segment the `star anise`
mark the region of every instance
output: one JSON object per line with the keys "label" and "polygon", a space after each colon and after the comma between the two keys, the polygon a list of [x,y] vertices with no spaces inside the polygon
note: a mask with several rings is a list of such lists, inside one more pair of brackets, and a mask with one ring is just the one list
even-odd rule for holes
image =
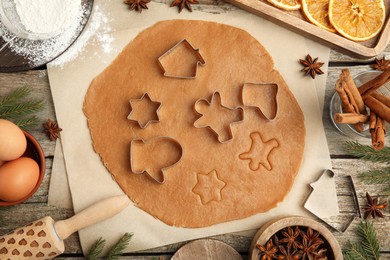
{"label": "star anise", "polygon": [[326,260],[328,259],[326,255],[327,249],[323,248],[317,251],[313,252],[313,256],[315,256],[311,259],[318,260]]}
{"label": "star anise", "polygon": [[375,58],[375,62],[377,63],[371,65],[372,68],[376,70],[380,70],[383,71],[389,68],[390,68],[390,60],[385,60],[387,59],[383,56],[381,59]]}
{"label": "star anise", "polygon": [[57,122],[53,122],[52,120],[48,119],[46,123],[43,124],[43,126],[51,141],[53,141],[59,138],[59,134],[62,130],[61,127],[60,129]]}
{"label": "star anise", "polygon": [[173,1],[170,6],[171,7],[178,6],[179,10],[179,14],[185,7],[188,11],[192,12],[192,9],[191,4],[198,4],[198,0],[173,0]]}
{"label": "star anise", "polygon": [[292,246],[293,249],[297,249],[299,244],[299,243],[297,240],[298,237],[300,233],[299,227],[297,226],[296,225],[294,232],[293,230],[290,226],[289,228],[288,226],[287,231],[282,231],[284,238],[280,240],[280,243],[287,243],[287,247],[289,250]]}
{"label": "star anise", "polygon": [[366,219],[371,215],[374,219],[377,217],[384,217],[383,213],[380,211],[387,207],[387,203],[382,203],[382,205],[379,201],[379,198],[372,199],[372,198],[367,191],[366,194],[367,202],[367,205],[363,207],[364,212],[365,210],[364,219]]}
{"label": "star anise", "polygon": [[267,246],[259,245],[261,244],[256,244],[256,246],[260,251],[261,260],[271,260],[275,258],[275,254],[278,250],[277,246],[274,245],[272,239],[269,239],[269,240],[266,245]]}
{"label": "star anise", "polygon": [[279,249],[281,253],[281,255],[276,255],[277,259],[282,260],[294,260],[301,259],[302,255],[298,252],[296,250],[291,252],[291,250],[292,249],[288,248],[287,249],[282,246],[279,246]]}
{"label": "star anise", "polygon": [[315,231],[310,227],[308,227],[306,233],[304,231],[300,230],[301,236],[304,239],[306,239],[309,245],[315,244],[319,244],[319,245],[324,243],[324,242],[320,237],[320,233],[316,231]]}
{"label": "star anise", "polygon": [[318,57],[313,60],[309,53],[304,60],[300,59],[299,62],[305,67],[301,70],[306,73],[305,74],[305,75],[309,75],[314,79],[317,73],[318,74],[324,74],[324,72],[319,68],[321,67],[325,64],[321,62],[318,62]]}
{"label": "star anise", "polygon": [[130,5],[130,10],[135,10],[140,12],[141,14],[143,8],[144,9],[148,9],[147,4],[152,0],[125,0],[124,3],[128,5]]}

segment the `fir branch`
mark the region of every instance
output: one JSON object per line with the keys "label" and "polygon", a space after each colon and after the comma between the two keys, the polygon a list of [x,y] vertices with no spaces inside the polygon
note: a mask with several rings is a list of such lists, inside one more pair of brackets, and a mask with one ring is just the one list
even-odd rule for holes
{"label": "fir branch", "polygon": [[121,255],[128,245],[131,239],[132,239],[133,233],[125,233],[123,237],[110,249],[106,258],[108,260],[112,260],[119,259],[120,254]]}
{"label": "fir branch", "polygon": [[346,144],[346,148],[349,153],[354,156],[362,159],[367,160],[374,162],[380,162],[390,164],[390,147],[385,147],[381,150],[377,151],[375,150],[370,146],[361,144],[356,141],[347,141]]}
{"label": "fir branch", "polygon": [[98,259],[104,248],[106,242],[107,241],[101,238],[103,237],[100,237],[93,245],[88,254],[86,257],[87,260],[93,260]]}
{"label": "fir branch", "polygon": [[358,174],[359,178],[369,184],[390,184],[390,167],[384,167],[386,168],[376,170],[372,170]]}
{"label": "fir branch", "polygon": [[35,113],[39,111],[43,108],[44,103],[40,100],[30,100],[32,101],[28,101],[21,103],[10,105],[5,105],[1,107],[0,108],[0,118],[16,118],[20,116]]}
{"label": "fir branch", "polygon": [[0,99],[0,107],[8,105],[9,106],[13,105],[17,101],[26,97],[31,93],[31,90],[26,86],[22,87],[21,87],[14,90],[10,93],[4,97]]}
{"label": "fir branch", "polygon": [[14,123],[18,126],[23,129],[27,129],[27,130],[32,128],[38,125],[38,118],[36,116],[32,116],[34,117],[31,117],[14,121]]}
{"label": "fir branch", "polygon": [[379,243],[377,239],[375,230],[372,223],[363,221],[359,223],[358,230],[358,235],[359,241],[355,243],[350,243],[350,247],[343,250],[343,255],[346,260],[354,260],[359,259],[366,260],[379,260],[380,256],[379,247]]}

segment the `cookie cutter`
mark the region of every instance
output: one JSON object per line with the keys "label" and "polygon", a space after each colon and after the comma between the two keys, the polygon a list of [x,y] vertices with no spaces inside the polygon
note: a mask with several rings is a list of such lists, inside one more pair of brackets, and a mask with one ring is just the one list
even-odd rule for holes
{"label": "cookie cutter", "polygon": [[[188,40],[184,39],[180,41],[170,49],[158,58],[158,62],[164,73],[163,75],[166,77],[176,78],[181,79],[195,79],[197,76],[198,67],[199,65],[204,66],[206,63],[203,57],[200,53],[200,50],[193,47]],[[195,66],[195,71],[193,75],[194,76],[182,76],[176,75],[173,73],[167,72],[162,63],[162,61],[177,49],[181,44],[185,44],[186,47],[189,48],[194,51],[198,59]]]}
{"label": "cookie cutter", "polygon": [[[241,93],[241,98],[242,104],[246,107],[252,107],[259,111],[259,113],[265,117],[268,121],[271,121],[275,119],[277,115],[278,111],[278,95],[279,87],[277,83],[244,83]],[[244,95],[245,89],[246,88],[250,86],[267,86],[270,85],[275,86],[275,114],[270,116],[265,115],[260,106],[256,104],[253,104],[246,102]]]}
{"label": "cookie cutter", "polygon": [[[156,123],[160,122],[160,119],[158,113],[161,107],[161,102],[157,102],[152,100],[149,95],[149,94],[145,92],[139,99],[130,99],[129,104],[130,102],[131,111],[127,118],[128,120],[136,122],[139,126],[140,128],[144,129],[151,123]],[[157,119],[151,119],[146,122],[147,123],[143,125],[139,120],[131,118],[134,110],[132,104],[132,102],[137,101],[141,101],[145,98],[146,98],[150,101],[149,102],[156,104],[160,104],[159,105],[155,112],[157,116]]]}
{"label": "cookie cutter", "polygon": [[[218,142],[222,144],[230,142],[233,138],[233,133],[231,127],[232,125],[240,123],[245,120],[244,119],[244,112],[243,108],[239,107],[230,108],[223,105],[222,104],[221,97],[219,92],[214,92],[211,97],[211,100],[209,101],[206,99],[198,99],[195,103],[194,108],[196,113],[200,116],[194,123],[194,127],[199,129],[203,128],[207,128],[211,130],[217,137]],[[203,117],[203,114],[197,111],[196,107],[199,102],[205,102],[210,106],[214,101],[214,97],[216,97],[219,106],[229,110],[232,111],[237,111],[237,109],[240,113],[240,120],[230,123],[228,127],[229,138],[226,140],[220,140],[220,134],[215,130],[208,124],[207,124],[203,126],[197,126],[197,122]]]}
{"label": "cookie cutter", "polygon": [[[158,136],[160,137],[155,137],[145,141],[143,138],[133,139],[130,143],[130,168],[132,173],[135,174],[145,174],[150,178],[159,184],[161,184],[165,183],[165,180],[164,171],[175,166],[177,164],[182,160],[184,152],[182,145],[176,140],[170,137],[162,136]],[[135,170],[133,156],[133,152],[134,144],[139,143],[145,144],[152,141],[158,139],[164,139],[168,140],[176,145],[180,148],[180,152],[181,154],[178,160],[172,164],[162,168],[159,171],[159,173],[162,178],[160,179],[156,178],[151,174],[150,174],[148,170],[142,169],[144,170]]]}

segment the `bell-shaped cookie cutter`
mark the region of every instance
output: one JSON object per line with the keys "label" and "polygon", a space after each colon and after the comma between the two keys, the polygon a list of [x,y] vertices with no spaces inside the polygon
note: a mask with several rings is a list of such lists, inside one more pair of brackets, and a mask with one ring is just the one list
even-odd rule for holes
{"label": "bell-shaped cookie cutter", "polygon": [[[243,108],[239,107],[230,108],[223,105],[222,104],[221,97],[219,92],[214,92],[211,97],[211,99],[209,102],[208,100],[203,98],[196,101],[194,107],[195,112],[200,116],[194,123],[194,127],[199,129],[203,128],[207,128],[211,130],[217,137],[218,142],[222,143],[222,144],[230,142],[233,138],[233,133],[231,127],[236,124],[240,123],[244,121],[244,112]],[[209,105],[213,104],[214,98],[216,98],[219,105],[220,106],[231,111],[237,111],[237,109],[240,113],[240,120],[230,123],[228,127],[229,139],[220,141],[220,134],[209,125],[201,126],[197,126],[197,122],[202,118],[203,114],[197,111],[196,107],[199,102],[205,102]]]}
{"label": "bell-shaped cookie cutter", "polygon": [[[199,65],[203,66],[207,64],[200,52],[200,50],[193,47],[188,40],[184,39],[180,41],[170,49],[158,58],[158,62],[164,73],[163,75],[166,77],[176,78],[181,79],[195,79],[197,76],[198,67]],[[195,70],[193,76],[179,76],[174,74],[174,73],[166,71],[162,63],[162,61],[178,48],[181,44],[183,44],[194,51],[198,59],[195,66]]]}
{"label": "bell-shaped cookie cutter", "polygon": [[[162,136],[158,136],[160,137],[155,137],[145,141],[145,140],[141,138],[135,139],[132,140],[130,144],[130,164],[131,172],[134,174],[145,174],[150,178],[159,184],[161,184],[165,183],[165,180],[164,171],[175,166],[177,164],[182,160],[184,154],[184,150],[181,144],[176,140],[170,137]],[[133,156],[134,143],[138,143],[147,144],[145,143],[158,139],[166,139],[176,144],[180,148],[180,152],[181,154],[178,160],[174,163],[168,166],[164,167],[160,169],[159,173],[161,173],[162,179],[163,180],[160,180],[156,178],[146,170],[145,169],[141,170],[135,170]]]}
{"label": "bell-shaped cookie cutter", "polygon": [[[278,95],[279,87],[277,83],[244,83],[243,87],[242,85],[241,96],[241,100],[244,107],[252,107],[259,111],[259,113],[265,117],[268,121],[271,121],[275,119],[277,115],[278,111]],[[260,86],[258,87],[264,86],[268,86],[266,85],[271,85],[275,86],[275,92],[276,90],[275,97],[275,114],[270,116],[270,117],[266,115],[258,104],[253,104],[249,102],[245,99],[245,90],[247,87],[254,86]]]}
{"label": "bell-shaped cookie cutter", "polygon": [[[157,102],[152,100],[149,95],[149,94],[145,92],[141,97],[142,98],[134,99],[130,99],[129,104],[130,102],[131,111],[127,118],[128,120],[136,122],[139,126],[140,128],[145,129],[148,125],[152,123],[156,123],[160,122],[159,114],[158,113],[161,107],[161,102]],[[141,124],[141,122],[139,120],[132,118],[133,110],[134,112],[132,102],[137,101],[141,101],[145,98],[146,98],[152,103],[159,104],[158,108],[156,110],[157,119],[151,119],[146,122],[146,124]]]}

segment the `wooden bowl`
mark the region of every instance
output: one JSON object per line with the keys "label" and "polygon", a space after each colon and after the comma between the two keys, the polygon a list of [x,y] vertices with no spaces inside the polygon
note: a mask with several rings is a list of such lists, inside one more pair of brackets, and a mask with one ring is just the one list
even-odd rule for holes
{"label": "wooden bowl", "polygon": [[40,170],[39,177],[38,181],[34,188],[28,195],[21,199],[17,201],[8,202],[0,200],[0,206],[10,206],[18,204],[28,199],[36,192],[40,185],[44,177],[45,171],[46,170],[45,157],[42,149],[40,145],[37,141],[32,135],[25,131],[23,131],[27,141],[27,147],[25,152],[22,156],[31,158],[37,162],[39,166]]}
{"label": "wooden bowl", "polygon": [[260,259],[259,255],[261,251],[255,246],[258,244],[265,245],[270,238],[276,233],[285,228],[291,226],[295,226],[310,227],[314,230],[320,233],[326,241],[324,242],[330,245],[327,252],[332,251],[331,255],[327,258],[330,260],[342,260],[343,258],[341,249],[337,241],[331,232],[325,227],[318,222],[314,220],[308,218],[302,217],[286,217],[279,219],[273,220],[267,223],[261,227],[255,235],[250,247],[249,254],[249,259],[254,260]]}

